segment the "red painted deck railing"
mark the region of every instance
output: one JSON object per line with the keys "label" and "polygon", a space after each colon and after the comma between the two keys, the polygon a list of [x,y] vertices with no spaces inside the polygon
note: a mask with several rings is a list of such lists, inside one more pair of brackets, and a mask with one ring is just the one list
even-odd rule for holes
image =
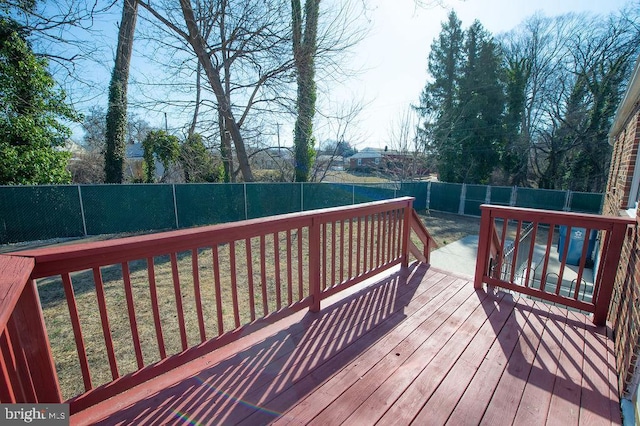
{"label": "red painted deck railing", "polygon": [[[398,199],[127,238],[33,250],[0,257],[0,374],[0,402],[69,402],[74,413],[176,367],[258,328],[267,323],[302,309],[319,310],[321,300],[398,264],[407,265],[410,251],[420,260],[427,261],[433,241],[412,208],[413,197]],[[421,252],[410,238],[411,231],[424,246]]]}
{"label": "red painted deck railing", "polygon": [[551,302],[593,313],[593,322],[602,326],[606,321],[618,262],[627,227],[633,223],[633,219],[624,218],[487,205],[483,205],[474,286],[481,289],[483,283],[508,289]]}

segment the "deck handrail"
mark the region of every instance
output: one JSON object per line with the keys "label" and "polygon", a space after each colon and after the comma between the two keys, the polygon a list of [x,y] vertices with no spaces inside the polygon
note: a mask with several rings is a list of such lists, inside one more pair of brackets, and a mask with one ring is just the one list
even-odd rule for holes
{"label": "deck handrail", "polygon": [[[402,197],[397,199],[310,211],[177,231],[22,251],[4,257],[26,259],[33,269],[21,275],[25,289],[31,288],[30,310],[38,313],[42,327],[41,345],[51,366],[48,381],[54,384],[58,395],[45,402],[61,402],[62,398],[37,292],[36,279],[44,279],[47,284],[58,286],[67,307],[79,369],[77,380],[84,385],[84,391],[66,400],[74,413],[196,358],[266,324],[305,308],[318,311],[322,300],[397,265],[408,265],[411,229],[425,245],[421,256],[428,258],[428,248],[434,242],[412,208],[413,197]],[[98,319],[102,337],[97,350],[85,336],[86,330],[77,285],[79,279],[87,280],[90,285],[83,290],[95,295],[95,307],[89,314]],[[135,354],[133,371],[124,371],[116,352],[118,346],[112,310],[117,310],[127,321],[126,329]],[[174,329],[179,348],[172,352],[163,310],[162,297],[172,298]],[[146,323],[153,324],[151,337],[142,338],[139,329],[141,315],[147,315]],[[144,313],[138,305],[141,301],[140,288],[146,289],[150,307]],[[105,366],[108,379],[96,379],[96,363]],[[150,340],[160,361],[148,362]],[[116,291],[122,293],[120,306],[115,306],[109,295]],[[194,325],[189,327],[185,318],[192,311],[198,315]],[[13,402],[33,402],[29,395],[22,395]],[[211,307],[216,313],[209,319],[202,306]],[[96,353],[105,358],[100,362],[90,359]],[[215,299],[208,302],[204,299],[210,292]],[[160,272],[161,262],[171,267]],[[170,292],[161,294],[161,287],[171,288]],[[209,282],[201,270],[206,266]],[[9,401],[1,391],[0,401]],[[202,259],[206,254],[209,260],[207,266]],[[192,342],[194,333],[198,335],[196,344]],[[4,374],[4,384],[12,381]],[[222,301],[227,291],[229,301]]]}
{"label": "deck handrail", "polygon": [[421,252],[411,239],[409,239],[409,252],[418,260],[423,263],[430,264],[430,252],[439,245],[437,243],[432,237],[416,211],[412,208],[411,212],[410,229],[422,244],[423,248]]}
{"label": "deck handrail", "polygon": [[[593,322],[597,325],[605,324],[613,287],[617,264],[628,226],[634,223],[632,218],[616,217],[489,205],[481,205],[482,212],[474,286],[479,289],[485,284],[501,287],[569,307],[593,313]],[[563,288],[568,263],[571,229],[580,228],[585,230],[581,245],[579,259],[577,259],[577,277],[572,282],[571,288]],[[599,234],[599,266],[595,272],[591,300],[584,299],[586,285],[584,279],[592,236],[592,231]],[[565,227],[567,233],[562,252],[558,253],[559,272],[552,272],[549,265],[556,227]],[[532,236],[527,244],[521,237],[523,227],[529,223],[532,227]],[[547,232],[546,243],[540,246],[536,245],[536,236],[539,230]],[[507,259],[504,255],[506,244],[512,244],[515,254]],[[544,253],[538,263],[534,259],[534,254],[541,246]],[[541,264],[539,283],[536,282],[537,267],[536,263]],[[524,257],[526,261],[521,265],[516,265],[516,261]],[[517,255],[518,250],[524,251],[526,256]],[[583,298],[578,297],[583,289]],[[521,275],[515,274],[521,268]],[[513,242],[507,242],[512,236]],[[551,276],[556,282],[552,282]]]}

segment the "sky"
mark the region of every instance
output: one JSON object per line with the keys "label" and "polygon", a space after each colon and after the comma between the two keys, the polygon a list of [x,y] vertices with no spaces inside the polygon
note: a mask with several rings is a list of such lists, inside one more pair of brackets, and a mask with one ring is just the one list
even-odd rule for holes
{"label": "sky", "polygon": [[[366,4],[366,11],[358,21],[369,29],[360,43],[353,47],[350,55],[345,55],[345,68],[357,71],[333,81],[319,84],[318,94],[319,110],[326,113],[336,104],[358,102],[363,106],[356,120],[350,123],[344,138],[357,148],[393,146],[389,139],[392,131],[397,128],[402,115],[410,111],[410,105],[418,103],[420,94],[428,79],[427,62],[431,43],[440,34],[441,26],[451,9],[455,10],[465,30],[476,18],[493,36],[511,30],[527,18],[537,13],[552,17],[571,12],[588,12],[605,15],[623,8],[630,0],[419,0],[423,3],[439,3],[424,7],[416,6],[416,0],[351,0],[359,4]],[[95,90],[88,102],[78,106],[83,113],[92,105],[106,105],[106,89],[112,67],[113,49],[117,36],[118,6],[111,15],[96,23],[103,33],[103,59],[99,65],[91,64],[91,68],[85,71],[102,81],[103,88]],[[335,127],[329,126],[318,114],[314,131],[316,140],[336,139]],[[281,146],[291,146],[293,138],[293,116],[289,123],[281,122],[280,135]],[[132,69],[132,80],[149,74],[144,70],[150,66],[143,57],[135,57],[135,48]],[[148,111],[142,113],[153,127],[164,127],[164,108],[160,107],[155,113]],[[80,125],[72,126],[75,141],[82,141],[83,135]],[[184,127],[184,122],[172,122],[170,112],[168,128],[179,129]],[[330,7],[333,2],[341,3],[346,0],[323,0],[319,7]],[[275,128],[270,136],[274,147],[278,144]]]}
{"label": "sky", "polygon": [[454,9],[465,29],[476,19],[494,35],[511,30],[524,20],[538,12],[550,17],[572,12],[589,12],[606,15],[625,7],[627,0],[441,0],[444,7],[437,5],[427,8],[416,7],[414,0],[376,0],[367,2],[369,9],[368,16],[371,21],[369,35],[355,48],[356,52],[350,67],[363,70],[335,93],[323,95],[331,97],[349,96],[364,99],[366,106],[359,117],[357,128],[353,128],[352,135],[358,149],[370,146],[382,148],[388,143],[391,130],[398,123],[403,112],[412,104],[418,103],[420,93],[427,81],[427,60],[431,43],[439,35],[442,22],[446,20],[449,10]]}

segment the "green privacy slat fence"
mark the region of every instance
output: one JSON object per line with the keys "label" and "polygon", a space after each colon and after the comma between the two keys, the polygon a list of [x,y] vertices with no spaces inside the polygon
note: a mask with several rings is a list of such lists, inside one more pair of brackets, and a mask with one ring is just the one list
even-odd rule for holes
{"label": "green privacy slat fence", "polygon": [[509,206],[511,202],[511,198],[513,190],[513,187],[495,186],[490,187],[490,204]]}
{"label": "green privacy slat fence", "polygon": [[466,191],[464,205],[464,214],[468,215],[479,216],[481,215],[480,205],[486,203],[487,186],[481,185],[465,185]]}
{"label": "green privacy slat fence", "polygon": [[249,219],[296,212],[301,211],[301,188],[299,184],[259,183],[246,184],[247,217]]}
{"label": "green privacy slat fence", "polygon": [[0,188],[0,243],[25,241],[63,237],[76,237],[85,235],[83,224],[78,186],[9,186]]}
{"label": "green privacy slat fence", "polygon": [[604,194],[594,193],[580,193],[572,192],[570,199],[569,209],[574,212],[590,213],[599,214],[601,211],[604,198]]}
{"label": "green privacy slat fence", "polygon": [[88,235],[93,235],[154,230],[173,229],[177,227],[174,206],[173,189],[172,185],[150,184],[148,185],[102,185],[82,186],[81,188],[87,232]]}
{"label": "green privacy slat fence", "polygon": [[430,193],[429,208],[435,210],[454,213],[458,213],[460,204],[460,199],[463,185],[461,184],[442,183],[432,182],[430,186]]}
{"label": "green privacy slat fence", "polygon": [[244,184],[213,185],[209,184],[176,184],[175,189],[178,223],[180,228],[208,225],[214,223],[220,223],[237,221],[245,219]]}
{"label": "green privacy slat fence", "polygon": [[538,189],[518,188],[517,193],[515,206],[520,207],[553,210],[563,210],[565,206],[567,195],[567,191]]}
{"label": "green privacy slat fence", "polygon": [[309,183],[303,185],[304,191],[302,203],[303,210],[310,210],[328,207],[334,207],[353,204],[353,185],[328,183],[330,184],[316,183]]}
{"label": "green privacy slat fence", "polygon": [[592,213],[600,213],[603,194],[541,190],[507,187],[493,187],[432,182],[411,183],[355,184],[323,183],[185,184],[46,186],[0,186],[0,244],[26,241],[128,232],[151,231],[199,226],[300,211],[387,199],[406,195],[415,197],[414,205],[417,210],[429,209],[453,213],[463,213],[469,215],[480,215],[479,205],[485,202],[488,189],[491,203],[495,204]]}

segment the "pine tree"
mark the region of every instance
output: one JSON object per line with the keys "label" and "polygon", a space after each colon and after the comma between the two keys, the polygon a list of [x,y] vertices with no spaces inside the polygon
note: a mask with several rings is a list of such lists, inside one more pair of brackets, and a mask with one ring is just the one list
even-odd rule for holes
{"label": "pine tree", "polygon": [[461,160],[459,147],[452,136],[452,130],[457,121],[458,107],[458,84],[461,70],[462,56],[463,33],[461,23],[454,11],[449,14],[447,22],[443,23],[439,37],[432,43],[429,57],[428,70],[433,80],[424,87],[420,100],[420,105],[417,109],[425,120],[421,132],[427,146],[427,151],[432,152],[436,157],[440,179],[444,181],[453,181],[456,171]]}

